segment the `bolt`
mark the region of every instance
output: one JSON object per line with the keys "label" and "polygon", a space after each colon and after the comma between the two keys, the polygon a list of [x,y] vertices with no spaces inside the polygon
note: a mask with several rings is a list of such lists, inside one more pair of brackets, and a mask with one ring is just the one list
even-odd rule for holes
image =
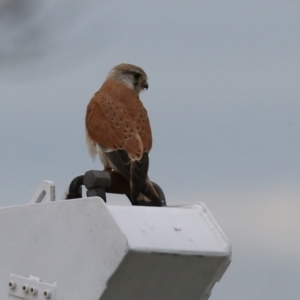
{"label": "bolt", "polygon": [[22,286],[22,290],[26,293],[30,292],[29,291],[29,286],[25,284]]}
{"label": "bolt", "polygon": [[51,297],[51,292],[49,290],[45,290],[43,294],[46,299],[50,299]]}
{"label": "bolt", "polygon": [[30,289],[30,293],[33,295],[36,295],[38,291],[39,290],[35,287],[31,287]]}
{"label": "bolt", "polygon": [[9,288],[13,290],[16,288],[16,282],[12,281],[11,280],[8,284]]}

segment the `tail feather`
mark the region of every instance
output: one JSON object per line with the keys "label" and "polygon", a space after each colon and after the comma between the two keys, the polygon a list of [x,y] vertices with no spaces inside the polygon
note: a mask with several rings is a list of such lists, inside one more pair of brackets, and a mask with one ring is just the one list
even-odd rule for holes
{"label": "tail feather", "polygon": [[156,190],[153,185],[149,179],[150,178],[147,178],[145,183],[141,191],[142,194],[144,195],[154,203],[159,206],[162,206],[162,202]]}
{"label": "tail feather", "polygon": [[[146,202],[152,203],[158,206],[162,205],[161,199],[159,198],[158,194],[152,184],[147,175],[149,166],[149,158],[148,153],[143,153],[141,160],[130,160],[128,154],[123,150],[116,151],[112,151],[106,152],[106,154],[111,163],[114,167],[115,171],[122,175],[130,184],[131,190],[130,201],[131,199],[132,204],[136,204],[142,200]],[[145,197],[147,198],[145,201]]]}
{"label": "tail feather", "polygon": [[133,202],[139,201],[138,200],[139,194],[140,194],[145,184],[147,177],[148,170],[149,164],[149,158],[148,153],[144,153],[141,159],[137,161],[131,161],[130,167],[130,171],[131,177],[130,176],[131,196]]}

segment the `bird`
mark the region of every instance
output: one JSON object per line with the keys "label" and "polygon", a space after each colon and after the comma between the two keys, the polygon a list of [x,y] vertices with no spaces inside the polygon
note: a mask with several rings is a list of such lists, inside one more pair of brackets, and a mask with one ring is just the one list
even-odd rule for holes
{"label": "bird", "polygon": [[139,96],[141,91],[149,89],[148,79],[144,70],[136,65],[125,63],[121,63],[112,68],[109,72],[104,82],[100,88],[91,99],[87,107],[85,120],[86,130],[86,141],[91,155],[94,157],[98,155],[103,165],[105,170],[111,171],[112,170],[120,174],[127,180],[130,185],[131,191],[129,198],[133,205],[162,206],[162,202],[157,192],[148,176],[149,160],[149,153],[152,147],[152,133],[150,123],[147,112],[141,101]]}

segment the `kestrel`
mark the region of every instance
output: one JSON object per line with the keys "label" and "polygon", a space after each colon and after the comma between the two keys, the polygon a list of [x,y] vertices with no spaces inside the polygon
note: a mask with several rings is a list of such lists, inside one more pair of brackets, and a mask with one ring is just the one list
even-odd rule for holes
{"label": "kestrel", "polygon": [[161,202],[156,191],[148,177],[149,158],[148,154],[152,146],[152,134],[147,112],[140,100],[139,95],[141,91],[148,88],[147,75],[140,67],[129,64],[119,64],[110,70],[106,79],[98,92],[97,91],[88,104],[86,116],[86,138],[89,149],[92,156],[98,155],[106,170],[113,170],[119,173],[130,183],[131,191],[130,199],[133,205],[150,205],[161,206]]}

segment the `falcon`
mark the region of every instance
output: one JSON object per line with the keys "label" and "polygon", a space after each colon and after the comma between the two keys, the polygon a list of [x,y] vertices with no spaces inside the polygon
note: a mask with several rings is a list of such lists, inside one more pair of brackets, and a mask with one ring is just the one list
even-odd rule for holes
{"label": "falcon", "polygon": [[86,127],[86,139],[92,158],[98,154],[105,170],[113,170],[120,174],[129,182],[131,189],[130,199],[133,205],[146,205],[161,206],[162,203],[147,174],[149,165],[149,155],[152,145],[152,136],[150,124],[147,113],[139,97],[140,92],[148,88],[147,76],[143,69],[135,65],[122,63],[111,69],[105,81],[99,90],[94,94],[87,107],[86,117],[85,121]]}

